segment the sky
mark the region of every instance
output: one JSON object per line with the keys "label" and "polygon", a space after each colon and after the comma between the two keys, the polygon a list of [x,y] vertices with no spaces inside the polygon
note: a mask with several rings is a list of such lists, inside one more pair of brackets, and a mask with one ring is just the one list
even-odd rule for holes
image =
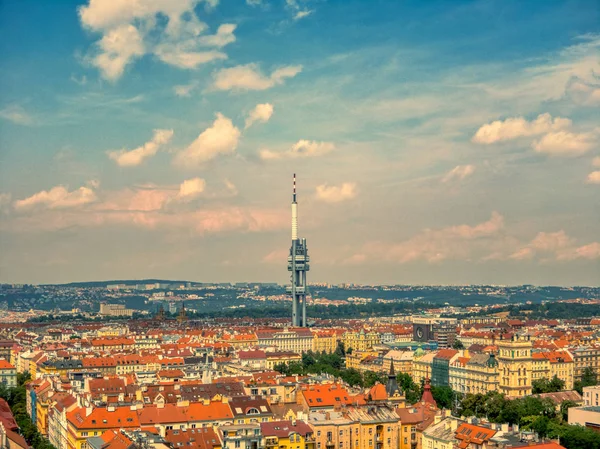
{"label": "sky", "polygon": [[290,207],[293,172],[297,174],[300,236],[306,238],[311,259],[309,282],[384,284],[491,284],[600,285],[600,2],[568,1],[220,0],[93,0],[85,1],[3,0],[0,9],[0,283],[56,283],[93,280],[161,278],[209,282],[286,282],[290,238]]}

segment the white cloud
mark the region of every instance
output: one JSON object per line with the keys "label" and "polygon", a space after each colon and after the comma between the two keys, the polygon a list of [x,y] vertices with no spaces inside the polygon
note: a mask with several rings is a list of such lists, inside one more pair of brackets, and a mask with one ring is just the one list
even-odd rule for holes
{"label": "white cloud", "polygon": [[578,259],[595,259],[600,258],[600,243],[596,242],[581,246],[577,246],[576,240],[568,236],[564,230],[554,232],[540,232],[535,236],[533,240],[513,253],[509,257],[516,260],[530,260],[537,257],[544,261],[566,261]]}
{"label": "white cloud", "polygon": [[[102,33],[103,37],[98,42],[96,55],[90,58],[93,65],[99,68],[104,78],[114,81],[121,77],[127,65],[145,54],[154,54],[163,62],[180,68],[189,69],[194,68],[201,64],[227,58],[223,52],[212,50],[201,50],[202,46],[220,48],[235,41],[234,31],[236,26],[232,24],[222,24],[214,35],[202,35],[209,27],[198,19],[194,10],[201,0],[153,0],[149,1],[125,0],[90,0],[88,4],[79,8],[79,17],[83,26],[93,31]],[[215,7],[218,0],[204,0],[207,7]],[[166,24],[157,18],[166,18]]]}
{"label": "white cloud", "polygon": [[407,240],[397,243],[385,243],[377,242],[366,245],[361,253],[369,255],[372,259],[381,259],[403,263],[407,263],[422,260],[431,263],[435,263],[447,260],[468,260],[483,252],[489,252],[490,248],[500,248],[505,244],[503,236],[504,224],[504,219],[499,213],[493,212],[489,220],[472,226],[467,224],[437,229],[425,229]]}
{"label": "white cloud", "polygon": [[269,76],[264,75],[260,70],[257,65],[251,64],[237,66],[219,70],[214,75],[213,88],[217,90],[264,90],[283,83],[286,78],[292,78],[302,71],[302,66],[288,66],[277,69]]}
{"label": "white cloud", "polygon": [[600,184],[600,171],[592,171],[587,177],[587,178],[586,182],[590,184]]}
{"label": "white cloud", "polygon": [[246,3],[251,6],[258,6],[263,4],[262,0],[246,0]]}
{"label": "white cloud", "polygon": [[283,152],[276,152],[266,149],[260,150],[260,157],[264,160],[271,160],[289,158],[294,158],[315,157],[324,155],[334,150],[335,147],[333,143],[329,142],[321,142],[305,140],[300,140],[287,151]]}
{"label": "white cloud", "polygon": [[533,142],[532,147],[536,152],[556,156],[578,156],[584,154],[596,145],[593,135],[584,133],[579,134],[566,131],[558,131],[556,132],[551,132],[545,135],[540,139]]}
{"label": "white cloud", "polygon": [[572,123],[571,120],[559,117],[553,118],[549,113],[545,113],[539,115],[534,121],[528,121],[522,117],[509,118],[503,121],[500,120],[481,126],[471,140],[476,143],[489,144],[521,137],[525,137],[538,135],[552,131],[558,131],[570,127]]}
{"label": "white cloud", "polygon": [[259,104],[251,111],[246,120],[245,125],[246,129],[256,122],[265,123],[271,118],[274,109],[272,104],[266,103],[262,103],[264,104]]}
{"label": "white cloud", "polygon": [[8,120],[16,124],[23,125],[30,125],[34,122],[32,118],[20,105],[10,105],[1,110],[0,111],[0,118]]}
{"label": "white cloud", "polygon": [[107,153],[110,159],[114,160],[119,166],[123,167],[136,166],[141,164],[146,159],[155,155],[161,145],[168,143],[174,134],[174,130],[162,129],[156,129],[154,132],[153,138],[142,146],[129,151],[125,150],[111,151]]}
{"label": "white cloud", "polygon": [[193,69],[202,64],[217,60],[222,60],[227,58],[226,54],[218,51],[191,51],[187,50],[185,45],[178,44],[174,45],[170,44],[163,44],[156,48],[155,53],[163,62],[184,69]]}
{"label": "white cloud", "polygon": [[593,106],[600,105],[600,85],[588,82],[577,77],[573,77],[567,85],[566,89],[566,93],[575,103],[586,106]]}
{"label": "white cloud", "polygon": [[216,119],[211,126],[202,132],[186,149],[179,152],[174,159],[174,163],[181,167],[191,167],[201,165],[212,160],[221,154],[233,154],[236,150],[241,133],[239,129],[235,127],[230,119],[218,113]]}
{"label": "white cloud", "polygon": [[293,20],[297,21],[298,20],[305,18],[312,14],[315,11],[313,10],[301,10],[303,11],[299,11],[294,15]]}
{"label": "white cloud", "polygon": [[473,174],[475,170],[475,165],[459,165],[455,167],[451,170],[440,180],[444,183],[454,180],[462,180],[469,176]]}
{"label": "white cloud", "polygon": [[180,97],[187,97],[191,96],[191,92],[196,89],[196,87],[199,85],[195,82],[185,85],[177,85],[173,87],[173,89],[176,95]]}
{"label": "white cloud", "polygon": [[126,66],[137,57],[142,56],[145,52],[142,36],[137,28],[130,24],[125,24],[111,30],[105,34],[98,44],[100,53],[92,59],[92,64],[99,68],[104,78],[111,81],[114,81],[121,77]]}
{"label": "white cloud", "polygon": [[218,47],[219,48],[229,44],[235,42],[236,38],[234,34],[233,34],[236,28],[236,24],[221,24],[217,30],[217,33],[213,35],[205,36],[200,37],[199,42],[201,45]]}
{"label": "white cloud", "polygon": [[356,182],[345,182],[338,186],[330,186],[326,184],[320,185],[316,187],[316,198],[322,201],[332,203],[339,202],[355,198],[357,194]]}
{"label": "white cloud", "polygon": [[180,184],[179,193],[178,191],[177,198],[180,200],[185,202],[190,201],[196,198],[202,194],[205,190],[206,184],[205,180],[198,177],[189,179]]}
{"label": "white cloud", "polygon": [[97,201],[97,196],[93,189],[88,187],[80,187],[79,189],[69,192],[65,186],[60,185],[54,187],[47,191],[42,191],[22,200],[15,201],[13,205],[16,210],[21,211],[32,209],[37,207],[41,207],[49,209],[55,209],[72,208],[88,204]]}

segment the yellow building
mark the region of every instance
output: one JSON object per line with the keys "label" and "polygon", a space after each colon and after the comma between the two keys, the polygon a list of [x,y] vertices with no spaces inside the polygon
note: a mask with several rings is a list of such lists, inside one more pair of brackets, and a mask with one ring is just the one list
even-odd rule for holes
{"label": "yellow building", "polygon": [[366,351],[372,349],[376,345],[380,344],[381,340],[380,334],[376,332],[372,332],[366,333],[363,328],[358,332],[347,332],[343,334],[342,340],[346,351],[350,349],[354,351]]}
{"label": "yellow building", "polygon": [[137,412],[129,407],[107,407],[87,408],[79,407],[67,413],[68,431],[68,449],[88,449],[87,438],[101,435],[107,430],[133,429],[140,427],[138,416]]}
{"label": "yellow building", "polygon": [[315,449],[316,447],[312,429],[308,424],[303,421],[297,420],[291,420],[289,421],[282,421],[264,422],[260,424],[261,432],[264,438],[265,445],[264,446],[265,449]]}
{"label": "yellow building", "polygon": [[316,353],[324,352],[327,353],[332,353],[336,350],[338,343],[337,334],[332,331],[322,330],[324,331],[313,331],[313,346],[312,351]]}
{"label": "yellow building", "polygon": [[391,365],[391,361],[393,360],[395,372],[409,373],[409,375],[412,371],[414,352],[409,350],[409,351],[390,350],[383,358],[382,371],[386,373],[390,371]]}
{"label": "yellow building", "polygon": [[532,349],[532,342],[528,337],[524,336],[514,335],[512,338],[495,340],[498,348],[499,391],[510,398],[527,396],[532,394],[532,372],[533,368]]}
{"label": "yellow building", "polygon": [[276,352],[266,352],[266,367],[272,370],[277,365],[282,363],[287,364],[295,362],[301,362],[303,357],[299,354],[294,352],[288,352],[278,351]]}
{"label": "yellow building", "polygon": [[346,355],[345,359],[346,369],[355,369],[360,370],[361,362],[366,359],[370,357],[377,357],[378,353],[377,351],[357,350],[351,353]]}
{"label": "yellow building", "polygon": [[574,385],[574,364],[573,359],[570,353],[566,351],[547,351],[545,352],[537,352],[532,355],[533,361],[533,371],[532,380],[538,380],[544,378],[550,380],[555,376],[565,383],[564,390],[572,390]]}
{"label": "yellow building", "polygon": [[431,376],[433,360],[437,352],[432,352],[425,354],[421,354],[420,350],[416,350],[412,366],[412,372],[411,374],[415,383],[418,385],[427,378],[431,379]]}

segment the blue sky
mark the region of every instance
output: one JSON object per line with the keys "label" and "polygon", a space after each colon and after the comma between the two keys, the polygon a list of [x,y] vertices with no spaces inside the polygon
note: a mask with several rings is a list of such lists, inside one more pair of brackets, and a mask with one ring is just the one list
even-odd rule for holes
{"label": "blue sky", "polygon": [[285,281],[289,236],[289,204],[292,172],[298,174],[301,236],[307,237],[313,265],[309,280],[321,282],[456,284],[464,283],[598,285],[600,258],[600,4],[590,1],[508,2],[504,1],[146,0],[93,0],[89,2],[2,1],[0,16],[0,282],[57,282],[98,279],[159,277],[211,281]]}

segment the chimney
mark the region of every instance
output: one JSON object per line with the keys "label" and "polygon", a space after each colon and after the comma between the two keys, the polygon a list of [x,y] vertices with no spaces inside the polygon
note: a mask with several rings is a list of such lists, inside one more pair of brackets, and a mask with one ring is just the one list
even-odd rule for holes
{"label": "chimney", "polygon": [[92,413],[93,409],[93,407],[86,407],[86,417],[87,417]]}

